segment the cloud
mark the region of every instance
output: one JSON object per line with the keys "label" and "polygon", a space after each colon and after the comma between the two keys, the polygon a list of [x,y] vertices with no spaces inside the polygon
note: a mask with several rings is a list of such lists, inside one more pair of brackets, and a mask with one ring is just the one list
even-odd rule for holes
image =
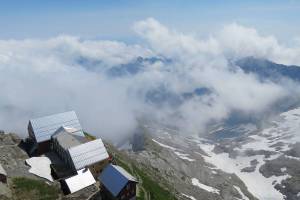
{"label": "cloud", "polygon": [[1,112],[0,119],[0,127],[4,129],[20,133],[25,134],[27,122],[31,118],[69,110],[76,110],[80,117],[85,129],[88,131],[100,133],[104,136],[108,137],[117,133],[127,134],[133,130],[136,122],[126,95],[126,88],[108,81],[107,78],[100,73],[93,73],[86,70],[77,62],[79,58],[96,59],[101,60],[103,68],[109,66],[127,62],[131,59],[138,56],[147,56],[147,52],[143,52],[138,46],[128,46],[122,43],[106,41],[82,41],[77,38],[65,36],[46,40],[0,41],[0,81],[1,87],[0,108]]}
{"label": "cloud", "polygon": [[260,57],[272,60],[276,62],[288,65],[300,65],[300,57],[299,59],[300,51],[300,45],[298,44],[292,47],[288,47],[279,43],[277,39],[273,36],[262,36],[253,28],[244,27],[234,23],[224,27],[222,31],[218,35],[218,40],[222,49],[227,56],[235,57],[239,57],[250,56]]}
{"label": "cloud", "polygon": [[[144,38],[145,44],[137,45],[129,45],[118,41],[88,40],[70,36],[61,36],[43,40],[32,39],[24,40],[0,40],[0,83],[1,87],[0,104],[0,128],[25,135],[27,122],[31,118],[74,109],[78,114],[85,130],[102,137],[117,141],[131,134],[138,125],[140,119],[149,119],[177,126],[184,132],[203,133],[210,122],[224,120],[234,111],[255,115],[259,115],[270,109],[274,103],[290,95],[290,88],[295,86],[293,82],[285,85],[266,81],[262,82],[253,75],[243,73],[240,69],[232,70],[232,65],[228,62],[228,58],[240,58],[246,56],[253,56],[262,57],[284,63],[295,64],[300,63],[299,58],[295,55],[299,52],[299,47],[290,48],[280,45],[273,36],[264,37],[259,35],[256,30],[243,27],[236,24],[225,26],[223,30],[207,39],[201,39],[169,29],[154,19],[151,18],[135,23],[134,29],[140,37]],[[115,77],[108,76],[107,71],[111,69],[119,69],[125,66],[138,66],[142,68],[133,75],[127,75]],[[200,88],[207,88],[210,92],[203,95],[195,95],[194,91]],[[185,94],[191,94],[189,98],[185,98]],[[150,58],[161,58],[153,61]],[[142,56],[145,60],[139,61]]]}

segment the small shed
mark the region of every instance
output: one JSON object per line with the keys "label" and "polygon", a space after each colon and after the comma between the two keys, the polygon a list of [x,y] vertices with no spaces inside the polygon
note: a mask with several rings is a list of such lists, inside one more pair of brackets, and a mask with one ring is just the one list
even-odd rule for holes
{"label": "small shed", "polygon": [[138,182],[135,177],[134,177],[121,167],[116,165],[113,165],[109,164],[103,171],[99,177],[100,178],[98,178],[101,184],[102,194],[102,195],[104,199],[117,200],[121,200],[126,199],[130,200],[136,198],[136,185]]}
{"label": "small shed", "polygon": [[7,174],[5,170],[0,163],[0,182],[5,183],[7,183]]}
{"label": "small shed", "polygon": [[30,120],[28,126],[28,131],[29,137],[33,140],[35,144],[34,145],[36,148],[38,154],[41,154],[46,152],[50,150],[50,141],[51,137],[55,132],[58,129],[63,126],[67,127],[71,127],[77,130],[77,132],[82,134],[83,135],[82,129],[77,116],[75,112],[73,111],[69,111],[71,112],[66,112],[47,116],[33,119]]}

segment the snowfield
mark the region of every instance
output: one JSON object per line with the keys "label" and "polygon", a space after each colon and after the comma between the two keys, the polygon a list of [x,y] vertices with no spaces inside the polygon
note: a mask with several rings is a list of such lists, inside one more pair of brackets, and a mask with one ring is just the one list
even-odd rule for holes
{"label": "snowfield", "polygon": [[[259,171],[259,167],[265,163],[265,160],[263,155],[252,156],[248,157],[242,157],[238,156],[238,157],[234,159],[230,158],[228,153],[216,154],[212,152],[214,145],[204,144],[198,144],[209,156],[204,156],[205,161],[214,165],[225,172],[230,173],[235,173],[246,185],[249,191],[255,196],[260,199],[267,200],[283,200],[283,195],[279,191],[274,188],[273,182],[279,183],[284,179],[288,178],[288,175],[282,176],[277,177],[273,176],[269,178],[264,177]],[[256,159],[257,159],[259,163],[254,172],[251,173],[247,172],[241,172],[241,168],[242,169],[249,166],[250,161]],[[277,155],[270,157],[270,160],[274,159],[279,156]]]}
{"label": "snowfield", "polygon": [[[151,140],[160,146],[169,150],[181,159],[191,162],[191,166],[195,167],[198,163],[199,156],[201,156],[206,163],[212,165],[207,165],[212,175],[218,175],[218,171],[222,171],[228,174],[235,174],[243,181],[247,189],[252,195],[261,200],[284,200],[286,196],[274,187],[278,184],[278,188],[284,188],[288,182],[282,182],[294,176],[290,166],[286,163],[281,164],[279,170],[274,166],[274,171],[268,171],[266,162],[273,161],[276,159],[282,159],[287,158],[299,161],[300,157],[294,157],[286,152],[292,148],[295,143],[300,142],[300,108],[283,113],[279,115],[267,124],[264,128],[259,130],[255,127],[251,125],[242,125],[233,129],[242,131],[241,137],[233,138],[223,141],[224,140],[212,139],[215,136],[210,132],[206,138],[193,135],[177,134],[178,130],[170,130],[160,129],[157,134],[157,138]],[[212,193],[221,194],[222,188],[218,189],[208,186],[217,184],[205,181],[208,185],[203,184],[203,180],[193,175],[189,177],[193,185]],[[235,184],[233,187],[239,195],[241,200],[248,200],[251,198],[245,193],[244,187]],[[215,129],[215,131],[227,131],[224,126]],[[196,196],[188,196],[194,193],[182,195],[193,200]],[[300,196],[299,192],[297,197]]]}
{"label": "snowfield", "polygon": [[[235,158],[230,158],[228,153],[223,153],[217,154],[213,152],[215,145],[211,144],[200,138],[193,141],[198,143],[199,147],[209,155],[207,156],[202,155],[206,162],[210,163],[217,167],[217,168],[229,173],[234,173],[241,178],[246,185],[249,191],[255,196],[260,199],[267,200],[283,200],[285,196],[273,187],[276,183],[280,183],[284,180],[290,177],[288,174],[281,176],[272,176],[268,178],[264,177],[259,171],[259,169],[266,161],[275,159],[284,154],[282,153],[290,149],[290,145],[300,141],[300,134],[297,133],[300,129],[300,109],[298,108],[281,114],[279,119],[273,121],[271,127],[265,129],[258,135],[252,135],[248,137],[253,140],[252,141],[234,149],[237,150],[241,153]],[[264,150],[274,152],[267,160],[264,155],[244,156],[243,153],[247,150]],[[258,162],[254,172],[241,172],[242,169],[249,166],[250,161],[256,159]],[[271,146],[279,142],[283,144],[278,150],[275,146]],[[284,155],[287,157],[298,160],[299,158]],[[282,172],[286,172],[286,168],[281,168]]]}

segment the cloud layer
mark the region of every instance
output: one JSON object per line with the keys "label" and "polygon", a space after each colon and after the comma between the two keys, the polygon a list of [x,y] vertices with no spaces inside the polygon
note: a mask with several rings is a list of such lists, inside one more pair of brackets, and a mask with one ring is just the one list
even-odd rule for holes
{"label": "cloud layer", "polygon": [[[133,28],[139,36],[144,39],[145,45],[129,45],[121,42],[96,40],[84,40],[70,36],[62,36],[44,40],[31,39],[25,40],[0,40],[0,83],[1,87],[0,104],[0,128],[9,131],[14,131],[25,135],[27,122],[29,118],[70,110],[76,110],[85,129],[98,135],[113,140],[121,139],[134,131],[140,119],[146,118],[175,125],[187,132],[199,133],[204,131],[208,123],[225,119],[234,111],[258,115],[271,108],[272,104],[290,95],[291,84],[278,84],[266,81],[261,83],[254,75],[244,73],[238,69],[233,69],[228,60],[251,56],[266,58],[280,63],[300,65],[300,44],[290,48],[280,44],[274,36],[260,36],[255,29],[245,27],[235,24],[227,25],[219,32],[207,39],[201,39],[169,29],[152,18],[135,23]],[[140,68],[137,73],[112,77],[106,72],[112,69],[119,69],[125,66],[132,67],[136,65]],[[205,88],[211,91],[202,95],[194,95],[193,92],[200,88]],[[149,100],[149,93],[153,99],[161,99],[155,103]],[[186,98],[185,94],[193,94]],[[139,62],[140,57],[145,58]]]}

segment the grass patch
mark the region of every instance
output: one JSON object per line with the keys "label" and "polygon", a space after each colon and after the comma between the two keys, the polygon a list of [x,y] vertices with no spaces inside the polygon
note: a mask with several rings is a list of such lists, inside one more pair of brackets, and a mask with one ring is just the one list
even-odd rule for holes
{"label": "grass patch", "polygon": [[145,200],[145,194],[143,190],[140,190],[139,195],[138,197],[137,195],[137,200]]}
{"label": "grass patch", "polygon": [[85,132],[83,132],[86,138],[91,141],[97,139],[96,137],[89,133]]}
{"label": "grass patch", "polygon": [[16,199],[19,200],[54,200],[58,199],[60,193],[59,189],[53,186],[51,186],[47,184],[43,181],[22,177],[17,177],[12,180],[13,189],[13,193]]}
{"label": "grass patch", "polygon": [[[150,199],[159,200],[175,200],[176,198],[167,190],[163,188],[147,174],[143,171],[137,167],[133,164],[129,164],[133,167],[132,168],[128,167],[130,166],[116,157],[116,163],[130,173],[140,178],[142,183],[141,187],[144,188],[145,191],[150,198]],[[144,200],[145,192],[142,190],[141,189],[137,199],[140,200]]]}
{"label": "grass patch", "polygon": [[134,171],[138,173],[143,182],[142,184],[143,186],[147,191],[148,192],[151,199],[160,200],[174,200],[175,198],[170,192],[163,188],[159,185],[153,180],[145,173],[137,167],[133,166]]}

